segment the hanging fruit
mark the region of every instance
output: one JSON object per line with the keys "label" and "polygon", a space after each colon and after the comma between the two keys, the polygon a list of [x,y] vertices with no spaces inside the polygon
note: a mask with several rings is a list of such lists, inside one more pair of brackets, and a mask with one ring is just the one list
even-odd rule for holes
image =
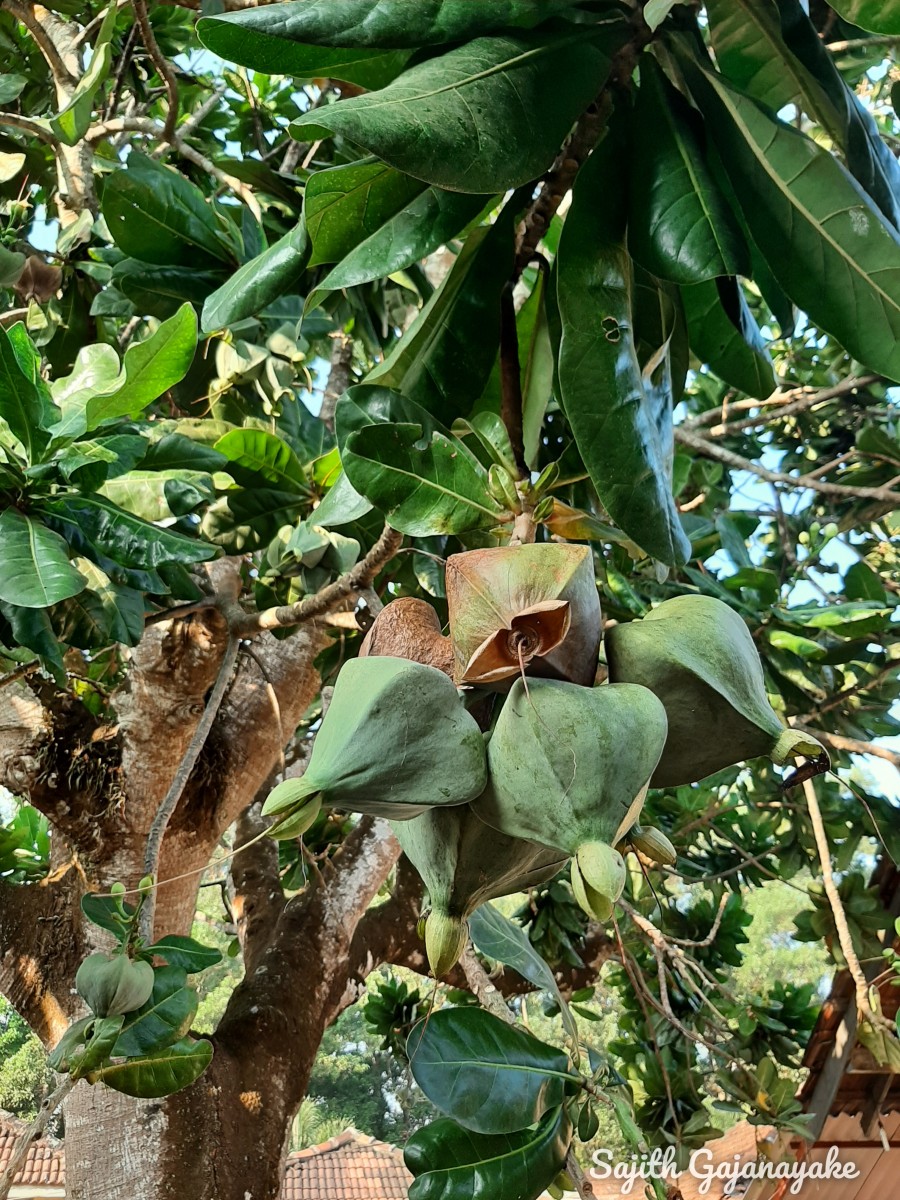
{"label": "hanging fruit", "polygon": [[570,544],[548,543],[468,551],[447,559],[446,584],[456,683],[486,686],[507,685],[521,673],[561,679],[588,686],[594,682],[601,634],[601,615],[590,547]]}
{"label": "hanging fruit", "polygon": [[638,684],[650,689],[662,702],[669,720],[669,736],[650,786],[665,787],[692,783],[727,767],[761,756],[769,756],[779,766],[798,754],[814,759],[826,770],[829,759],[824,747],[813,737],[785,727],[767,699],[761,660],[749,630],[737,612],[718,599],[700,595],[684,595],[665,601],[640,620],[614,626],[606,633],[606,651],[611,682]]}
{"label": "hanging fruit", "polygon": [[579,903],[597,917],[608,916],[626,881],[621,855],[613,848],[637,821],[651,777],[666,743],[667,723],[663,706],[648,689],[630,684],[607,685],[591,689],[556,681],[538,679],[526,681],[516,681],[504,704],[488,745],[489,786],[472,806],[478,817],[510,837],[529,839],[576,858],[573,871],[589,892],[573,883]]}
{"label": "hanging fruit", "polygon": [[94,1014],[102,1018],[125,1014],[141,1008],[151,996],[154,982],[154,973],[151,964],[141,960],[133,960],[123,953],[110,954],[95,952],[88,956],[79,967],[75,979],[76,990]]}
{"label": "hanging fruit", "polygon": [[311,824],[322,805],[400,820],[412,818],[431,806],[460,805],[480,794],[486,783],[485,741],[478,725],[465,709],[452,680],[433,667],[393,657],[368,657],[349,661],[340,671],[331,703],[317,734],[307,770],[301,778],[286,780],[270,793],[262,813],[280,818],[270,831],[277,837],[295,837]]}
{"label": "hanging fruit", "polygon": [[481,904],[491,899],[527,889],[553,877],[565,863],[565,855],[532,842],[509,837],[484,824],[468,804],[451,808],[431,809],[410,821],[395,823],[394,831],[405,853],[417,870],[428,891],[430,910],[425,926],[426,952],[435,978],[443,977],[458,960],[468,937],[467,917]]}
{"label": "hanging fruit", "polygon": [[384,607],[367,633],[360,648],[359,657],[376,656],[393,656],[429,665],[452,677],[453,671],[453,653],[451,639],[442,635],[440,619],[432,606],[425,601],[414,597],[400,597]]}

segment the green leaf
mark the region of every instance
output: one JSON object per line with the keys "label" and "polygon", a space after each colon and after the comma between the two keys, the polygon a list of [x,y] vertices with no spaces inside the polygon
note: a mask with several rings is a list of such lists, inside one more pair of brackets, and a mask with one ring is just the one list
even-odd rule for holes
{"label": "green leaf", "polygon": [[[187,564],[208,560],[216,556],[216,548],[201,541],[149,523],[117,506],[102,496],[67,492],[42,500],[34,507],[82,553],[96,561],[98,554],[127,568],[150,569],[172,561]],[[105,563],[99,560],[98,565],[107,570]]]}
{"label": "green leaf", "polygon": [[236,247],[201,191],[180,174],[133,150],[129,156],[127,166],[114,172],[104,183],[102,210],[115,244],[126,254],[147,263],[201,269],[223,262],[232,263],[236,258]]}
{"label": "green leaf", "polygon": [[573,1077],[567,1053],[541,1042],[523,1029],[509,1025],[481,1008],[441,1009],[418,1023],[409,1034],[407,1052],[413,1077],[429,1099],[447,1115],[466,1128],[479,1133],[512,1133],[536,1122],[545,1112],[563,1103],[567,1081]]}
{"label": "green leaf", "polygon": [[146,949],[146,954],[154,954],[165,959],[171,967],[181,968],[189,974],[200,972],[221,962],[222,954],[214,948],[204,945],[189,937],[177,935],[167,935]]}
{"label": "green leaf", "polygon": [[122,1093],[139,1098],[158,1098],[170,1095],[189,1086],[199,1078],[211,1061],[213,1048],[209,1041],[185,1038],[168,1047],[146,1055],[139,1059],[127,1059],[120,1063],[110,1063],[90,1075],[91,1082],[101,1082]]}
{"label": "green leaf", "polygon": [[529,182],[546,171],[574,120],[585,109],[604,82],[623,27],[603,30],[605,49],[584,34],[542,38],[538,35],[482,37],[410,68],[384,89],[322,107],[300,117],[290,126],[294,136],[306,139],[309,124],[346,137],[402,172],[452,190],[488,194]]}
{"label": "green leaf", "polygon": [[798,0],[778,0],[782,33],[788,47],[820,85],[834,109],[836,119],[832,135],[845,153],[848,169],[896,228],[900,228],[900,163],[881,135],[872,113],[845,82],[835,63],[833,55],[821,38]]}
{"label": "green leaf", "polygon": [[56,413],[44,387],[39,384],[36,369],[29,364],[29,353],[34,354],[23,325],[17,324],[8,332],[0,325],[0,416],[24,448],[29,464],[39,462],[41,453],[49,441],[49,435],[45,432],[56,418]]}
{"label": "green leaf", "polygon": [[709,0],[707,5],[711,37],[719,68],[734,83],[775,112],[793,103],[834,136],[839,126],[838,113],[819,83],[787,46],[782,34],[777,5],[770,0]]}
{"label": "green leaf", "polygon": [[298,495],[296,491],[286,492],[265,488],[246,490],[237,489],[222,496],[208,509],[201,522],[200,533],[206,540],[230,553],[243,553],[258,549],[268,543],[283,526],[293,526],[309,503],[307,496]]}
{"label": "green leaf", "polygon": [[[20,277],[25,266],[26,258],[23,253],[11,250],[4,246],[0,246],[0,287],[8,288],[14,285]],[[24,155],[20,156],[9,155],[10,158],[21,157],[24,166]],[[2,155],[0,155],[0,162],[2,162]]]}
{"label": "green leaf", "polygon": [[310,266],[337,262],[399,212],[425,189],[425,184],[374,159],[370,159],[317,171],[305,188],[304,208],[307,227],[312,245]]}
{"label": "green leaf", "polygon": [[302,220],[296,227],[254,258],[239,267],[227,282],[206,298],[203,307],[201,321],[203,331],[207,333],[239,322],[258,313],[283,295],[290,292],[305,270],[309,255],[309,245],[305,224]]}
{"label": "green leaf", "polygon": [[85,590],[54,607],[52,614],[53,624],[62,642],[88,651],[114,642],[129,646],[137,645],[144,633],[145,607],[142,592],[114,584],[97,565],[81,557],[76,564],[86,583]]}
{"label": "green leaf", "polygon": [[758,104],[715,76],[695,67],[690,72],[691,86],[702,105],[719,153],[742,208],[748,228],[780,285],[792,300],[866,366],[893,379],[900,379],[900,239],[838,161],[803,134],[772,118]]}
{"label": "green leaf", "polygon": [[873,600],[885,606],[888,602],[888,594],[878,574],[864,562],[858,561],[847,570],[844,576],[844,592],[849,600]]}
{"label": "green leaf", "polygon": [[629,249],[637,261],[657,276],[685,285],[725,275],[748,274],[749,257],[739,226],[705,162],[707,153],[696,113],[669,82],[650,55],[641,58],[641,82],[633,115],[634,138],[630,167]]}
{"label": "green leaf", "polygon": [[365,382],[396,389],[446,422],[468,413],[481,393],[493,366],[500,333],[500,296],[512,272],[514,245],[511,211],[507,210],[492,226],[474,230],[441,285],[385,360],[368,375]]}
{"label": "green leaf", "polygon": [[327,527],[339,526],[353,522],[366,515],[372,509],[372,505],[353,488],[342,469],[328,492],[312,514],[312,519],[317,525]]}
{"label": "green leaf", "polygon": [[141,1008],[128,1014],[113,1051],[114,1056],[138,1057],[162,1050],[181,1040],[188,1033],[199,1004],[199,996],[196,989],[187,985],[187,972],[180,966],[155,967],[153,989],[149,999]]}
{"label": "green leaf", "polygon": [[11,629],[13,646],[24,647],[39,655],[43,666],[49,671],[60,686],[66,686],[66,674],[60,644],[50,618],[49,610],[44,608],[24,608],[0,601],[0,613]]}
{"label": "green leaf", "polygon": [[308,496],[309,490],[303,467],[297,456],[288,444],[275,434],[259,429],[248,428],[231,430],[216,442],[214,448],[230,462],[254,472],[281,491]]}
{"label": "green leaf", "polygon": [[109,74],[112,60],[111,40],[114,35],[118,5],[112,0],[93,43],[90,65],[81,77],[67,104],[58,115],[50,118],[49,125],[60,140],[67,146],[75,146],[84,136],[91,122],[94,98]]}
{"label": "green leaf", "polygon": [[466,41],[492,31],[511,28],[531,28],[569,8],[575,7],[582,0],[477,0],[440,0],[411,4],[406,0],[344,0],[337,3],[323,3],[319,0],[293,0],[265,12],[247,11],[200,19],[198,31],[204,44],[224,55],[223,42],[242,43],[261,36],[286,42],[341,48],[404,49]]}
{"label": "green leaf", "polygon": [[450,192],[429,186],[403,208],[350,250],[322,280],[307,301],[307,309],[311,310],[319,304],[326,293],[382,278],[403,270],[424,258],[449,241],[477,217],[489,201],[481,196]]}
{"label": "green leaf", "polygon": [[197,33],[202,44],[225,59],[263,73],[294,76],[303,79],[326,77],[346,81],[369,89],[381,87],[400,72],[410,56],[408,52],[359,49],[335,49],[318,47],[294,41],[278,32],[268,31],[274,17],[270,14],[256,14],[249,11],[202,17],[197,26]]}
{"label": "green leaf", "polygon": [[900,34],[900,2],[896,0],[834,0],[832,7],[850,23],[872,33],[892,35]]}
{"label": "green leaf", "polygon": [[25,76],[12,73],[0,74],[0,105],[6,106],[16,100],[28,82]]}
{"label": "green leaf", "polygon": [[682,288],[682,298],[689,331],[691,350],[724,382],[751,396],[762,399],[768,397],[776,387],[774,369],[764,339],[748,306],[739,282],[733,278],[724,278]]}
{"label": "green leaf", "polygon": [[404,1152],[406,1165],[416,1177],[409,1190],[409,1200],[497,1200],[501,1197],[519,1200],[536,1200],[564,1167],[572,1131],[571,1122],[564,1108],[548,1111],[535,1130],[524,1130],[506,1135],[482,1135],[470,1132],[447,1119],[437,1120],[417,1131],[407,1143]]}
{"label": "green leaf", "polygon": [[481,953],[517,971],[521,976],[552,996],[559,1007],[564,1028],[571,1037],[577,1040],[578,1034],[568,1006],[560,991],[552,970],[534,947],[522,927],[503,915],[490,903],[484,903],[468,919],[470,935],[475,945]]}
{"label": "green leaf", "polygon": [[619,127],[599,146],[578,175],[558,251],[556,296],[562,329],[558,360],[558,377],[562,406],[584,462],[600,498],[613,520],[647,553],[670,566],[685,562],[690,556],[690,545],[683,531],[671,491],[670,434],[655,397],[647,396],[633,336],[633,267],[624,244],[626,218],[621,189],[610,189],[609,180],[620,175]]}
{"label": "green leaf", "polygon": [[199,306],[227,280],[223,269],[200,269],[183,266],[152,265],[135,258],[126,258],[115,266],[113,272],[113,283],[140,313],[152,315],[162,319],[173,316],[185,301]]}
{"label": "green leaf", "polygon": [[85,588],[85,580],[70,562],[65,541],[41,522],[10,507],[0,513],[0,544],[4,548],[0,563],[0,600],[24,608],[46,608],[76,594]]}
{"label": "green leaf", "polygon": [[115,349],[106,343],[98,343],[82,347],[78,352],[72,371],[54,381],[51,388],[53,399],[60,411],[52,429],[54,444],[82,436],[88,430],[87,407],[90,402],[97,403],[100,398],[114,395],[124,384],[125,376]]}
{"label": "green leaf", "polygon": [[453,438],[419,406],[383,388],[361,386],[350,389],[337,405],[336,424],[343,468],[354,489],[381,510],[394,528],[419,537],[495,526],[503,511],[488,493],[486,472],[460,441]]}
{"label": "green leaf", "polygon": [[115,896],[86,893],[81,900],[81,910],[91,923],[112,933],[121,941],[126,924],[122,919],[120,910],[124,909],[127,918],[134,915],[135,909]]}
{"label": "green leaf", "polygon": [[175,315],[165,321],[146,339],[130,344],[124,356],[125,383],[108,397],[101,395],[87,401],[86,407],[87,429],[91,430],[102,424],[121,417],[136,417],[151,403],[184,378],[193,361],[197,343],[197,316],[190,304],[183,304]]}
{"label": "green leaf", "polygon": [[202,472],[179,470],[136,470],[123,473],[101,485],[97,490],[119,507],[149,522],[171,521],[173,517],[183,516],[202,505],[214,501],[215,495],[212,477]]}

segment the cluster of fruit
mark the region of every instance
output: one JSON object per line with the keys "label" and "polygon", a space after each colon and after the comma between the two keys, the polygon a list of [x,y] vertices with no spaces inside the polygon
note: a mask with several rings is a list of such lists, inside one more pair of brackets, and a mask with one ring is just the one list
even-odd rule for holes
{"label": "cluster of fruit", "polygon": [[467,916],[484,901],[527,888],[554,876],[570,857],[572,887],[579,904],[597,920],[607,919],[625,884],[622,851],[628,843],[661,863],[675,863],[675,850],[661,831],[638,826],[648,788],[689,784],[730,765],[767,754],[779,765],[795,754],[827,761],[823,747],[809,736],[784,727],[767,699],[761,661],[741,616],[720,600],[688,594],[662,603],[641,620],[611,626],[604,637],[609,680],[595,687],[602,623],[591,553],[587,546],[551,543],[465,552],[448,558],[446,578],[450,636],[443,636],[436,612],[421,599],[399,598],[380,612],[356,659],[343,666],[304,776],[284,781],[271,792],[263,811],[275,818],[272,836],[293,839],[310,826],[323,805],[386,817],[427,887],[431,909],[424,930],[429,963],[438,978],[456,962],[467,940]]}

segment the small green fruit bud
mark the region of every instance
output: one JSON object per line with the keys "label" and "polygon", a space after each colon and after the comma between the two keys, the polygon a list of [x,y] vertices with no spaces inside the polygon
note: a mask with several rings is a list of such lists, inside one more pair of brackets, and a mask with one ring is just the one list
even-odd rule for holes
{"label": "small green fruit bud", "polygon": [[677,858],[675,847],[663,832],[652,826],[642,827],[638,825],[631,830],[630,840],[634,848],[661,865],[674,866]]}

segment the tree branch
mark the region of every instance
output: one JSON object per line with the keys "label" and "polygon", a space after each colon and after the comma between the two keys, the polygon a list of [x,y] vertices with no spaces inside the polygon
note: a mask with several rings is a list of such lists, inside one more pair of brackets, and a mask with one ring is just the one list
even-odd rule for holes
{"label": "tree branch", "polygon": [[878,745],[872,742],[859,740],[816,728],[810,727],[793,721],[791,725],[799,730],[810,734],[839,750],[852,754],[869,755],[880,758],[888,762],[900,772],[900,753]]}
{"label": "tree branch", "polygon": [[838,484],[770,470],[709,441],[682,426],[675,426],[675,440],[704,457],[719,461],[733,469],[749,472],[769,482],[786,484],[794,488],[809,489],[825,494],[843,498],[875,500],[891,508],[900,506],[900,493],[888,487],[869,487]]}
{"label": "tree branch", "polygon": [[7,1200],[16,1175],[20,1172],[27,1158],[29,1147],[46,1129],[53,1115],[76,1085],[77,1080],[68,1075],[63,1081],[42,1103],[38,1114],[27,1129],[20,1134],[6,1168],[0,1179],[0,1200]]}
{"label": "tree branch", "polygon": [[[278,844],[269,838],[254,841],[269,825],[260,815],[260,804],[256,802],[238,818],[234,844],[236,853],[231,863],[231,877],[234,889],[233,909],[243,956],[245,973],[252,974],[271,939],[284,906],[285,900],[278,868]],[[261,792],[268,789],[268,779]]]}
{"label": "tree branch", "polygon": [[[146,875],[156,875],[161,847],[167,826],[181,798],[184,789],[209,735],[220,706],[231,681],[237,658],[239,642],[233,635],[229,640],[220,664],[217,677],[203,713],[168,790],[153,819],[147,839],[144,856],[144,870]],[[145,899],[141,914],[142,935],[148,940],[152,939],[156,892],[153,888]]]}
{"label": "tree branch", "polygon": [[683,423],[680,428],[690,431],[697,431],[709,425],[721,414],[723,420],[706,431],[708,436],[721,437],[792,414],[869,386],[882,380],[877,374],[858,377],[849,377],[837,384],[825,388],[815,389],[803,386],[785,390],[778,389],[765,399],[747,398],[729,404],[726,412],[749,411],[756,409],[774,409],[773,414],[762,414],[736,422],[725,422],[725,409],[711,409]]}
{"label": "tree branch", "polygon": [[164,83],[168,97],[168,109],[162,135],[167,142],[173,142],[178,114],[179,103],[177,82],[172,68],[161,51],[155,37],[149,17],[145,0],[132,0],[132,4],[146,50],[160,78]]}
{"label": "tree branch", "polygon": [[292,605],[274,607],[257,613],[246,613],[235,604],[222,607],[232,633],[242,636],[250,636],[261,631],[298,625],[311,620],[328,612],[353,593],[369,586],[387,562],[392,558],[402,542],[402,535],[386,525],[377,541],[363,559],[333,583],[316,593]]}
{"label": "tree branch", "polygon": [[33,4],[21,3],[17,0],[3,0],[2,7],[7,9],[29,32],[40,50],[50,70],[60,101],[67,102],[77,81],[77,75],[66,63],[58,42],[58,33],[62,24],[48,9],[42,9],[40,18]]}
{"label": "tree branch", "polygon": [[31,118],[17,114],[4,111],[0,113],[0,124],[8,127],[17,129],[50,145],[55,148],[59,146],[59,140],[52,131]]}

